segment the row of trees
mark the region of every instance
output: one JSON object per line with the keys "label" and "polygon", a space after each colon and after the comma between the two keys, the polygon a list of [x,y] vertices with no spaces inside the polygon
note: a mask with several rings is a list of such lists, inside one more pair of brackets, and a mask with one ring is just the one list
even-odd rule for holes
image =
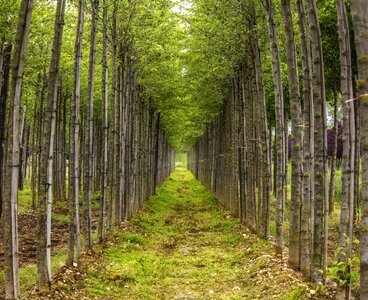
{"label": "row of trees", "polygon": [[[113,0],[73,1],[24,0],[4,2],[0,7],[0,118],[7,121],[0,126],[1,199],[6,234],[7,298],[19,298],[17,279],[17,189],[30,183],[32,187],[32,204],[39,219],[39,284],[42,289],[50,283],[50,227],[52,220],[52,199],[69,207],[70,231],[68,263],[72,263],[83,249],[92,246],[90,200],[96,195],[101,198],[98,238],[103,241],[106,228],[119,223],[134,213],[173,167],[173,153],[166,140],[179,151],[186,151],[205,133],[191,151],[190,167],[207,186],[215,190],[224,205],[265,238],[269,235],[270,220],[276,223],[277,253],[283,254],[285,206],[290,203],[287,199],[287,138],[291,129],[291,202],[289,244],[289,265],[319,282],[323,281],[327,260],[328,211],[332,209],[333,197],[329,197],[328,171],[326,145],[329,101],[335,103],[335,122],[343,116],[343,168],[340,243],[342,264],[352,256],[351,242],[346,244],[346,235],[352,240],[353,230],[360,224],[362,296],[367,294],[366,192],[364,183],[367,176],[365,145],[366,56],[365,33],[367,26],[365,0],[352,0],[348,3],[340,0],[309,1],[209,0],[176,2],[169,0]],[[352,42],[352,20],[354,18],[356,43]],[[332,167],[330,183],[334,182]]]}
{"label": "row of trees", "polygon": [[[215,192],[223,205],[263,238],[268,238],[271,215],[276,224],[276,253],[282,257],[284,250],[284,226],[288,186],[287,177],[287,139],[290,129],[291,141],[291,153],[290,212],[289,216],[290,228],[288,235],[289,265],[320,284],[326,280],[328,253],[328,223],[330,208],[333,204],[329,192],[334,193],[334,177],[328,178],[327,127],[328,119],[326,86],[331,76],[328,72],[330,67],[324,65],[323,40],[316,0],[276,1],[264,0],[260,6],[254,2],[243,3],[238,10],[248,22],[247,26],[248,32],[242,37],[246,54],[238,56],[233,71],[232,80],[223,110],[189,152],[189,167],[204,184]],[[342,100],[340,104],[343,116],[342,192],[339,237],[339,261],[348,265],[348,273],[353,253],[352,242],[356,237],[354,233],[358,226],[361,245],[360,255],[361,299],[368,297],[366,227],[367,216],[365,209],[367,199],[365,185],[367,163],[365,149],[367,124],[364,111],[366,104],[366,65],[365,54],[367,50],[363,35],[367,33],[367,2],[351,0],[348,4],[342,0],[335,0],[338,34],[340,83],[340,88],[335,90],[334,98],[336,103],[336,91],[340,92]],[[266,27],[261,24],[267,24],[269,47],[267,51],[262,48],[265,44],[259,33]],[[352,296],[348,278],[343,294],[347,300]],[[275,198],[275,215],[271,213],[270,197],[273,190]],[[351,42],[352,21],[354,25],[355,44]],[[272,79],[274,91],[267,90],[268,82]],[[278,27],[279,17],[281,12],[283,27]],[[272,78],[267,73],[271,61]],[[274,110],[274,120],[270,119],[270,109]],[[272,171],[274,175],[274,190],[271,186]],[[287,75],[283,74],[283,65],[287,65]],[[279,37],[279,30],[285,34],[285,39]],[[355,46],[359,57],[355,63]],[[255,17],[255,11],[259,12],[259,21]],[[269,94],[273,95],[273,101],[269,100]],[[359,73],[355,75],[356,65]],[[335,167],[333,162],[332,175]]]}
{"label": "row of trees", "polygon": [[[1,114],[4,126],[1,130],[1,160],[2,214],[4,219],[5,271],[5,299],[20,299],[19,278],[18,221],[17,216],[18,189],[24,187],[26,170],[31,183],[33,204],[38,220],[37,256],[38,286],[41,291],[49,288],[52,280],[51,263],[52,204],[55,199],[69,207],[69,237],[67,263],[70,266],[79,259],[82,250],[93,248],[92,213],[92,195],[96,192],[100,193],[99,217],[97,239],[102,243],[105,239],[107,230],[130,218],[141,206],[170,173],[174,166],[174,152],[162,130],[161,117],[149,96],[142,93],[142,87],[138,82],[139,64],[132,26],[138,4],[121,1],[104,1],[94,0],[90,3],[82,0],[69,4],[64,0],[48,3],[42,1],[22,0],[19,8],[15,4],[2,8],[5,16],[1,23],[6,35],[2,36],[0,63]],[[34,34],[40,27],[44,38],[53,41],[49,54],[41,54],[38,63],[49,60],[49,71],[32,64],[38,36],[32,34],[32,26],[36,27]],[[46,8],[46,14],[35,16],[54,19],[54,31],[46,34],[43,21],[32,17],[32,12]],[[20,9],[15,37],[11,34],[14,25],[6,17],[5,8],[11,12]],[[61,63],[73,31],[76,38],[68,60],[63,62],[74,68],[63,68]],[[28,91],[21,85],[25,74],[26,85],[32,92]],[[85,54],[85,45],[89,43],[89,56]],[[30,76],[31,69],[36,74]],[[26,52],[27,43],[31,45]],[[40,51],[44,45],[40,43]]]}

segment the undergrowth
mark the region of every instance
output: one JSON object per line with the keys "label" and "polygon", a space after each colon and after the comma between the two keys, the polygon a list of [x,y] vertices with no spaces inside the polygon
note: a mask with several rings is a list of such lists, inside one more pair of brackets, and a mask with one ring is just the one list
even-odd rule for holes
{"label": "undergrowth", "polygon": [[142,211],[131,220],[110,234],[106,248],[98,250],[102,253],[99,259],[90,260],[82,266],[85,277],[75,283],[79,290],[73,292],[72,297],[92,299],[239,299],[302,299],[307,291],[299,275],[288,269],[283,261],[274,258],[272,246],[269,242],[261,240],[239,224],[239,220],[231,217],[227,212],[218,209],[216,198],[201,185],[189,172],[179,167],[148,202]]}

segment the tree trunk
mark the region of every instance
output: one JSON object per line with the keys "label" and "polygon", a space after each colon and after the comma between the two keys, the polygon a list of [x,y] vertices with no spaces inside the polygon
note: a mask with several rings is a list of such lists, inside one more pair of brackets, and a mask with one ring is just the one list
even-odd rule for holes
{"label": "tree trunk", "polygon": [[92,3],[92,22],[90,38],[89,72],[88,87],[88,110],[87,117],[88,127],[86,137],[86,146],[87,156],[86,160],[87,164],[85,171],[84,198],[84,244],[86,249],[92,249],[93,244],[92,241],[92,211],[91,207],[92,197],[92,178],[93,174],[92,170],[93,166],[93,120],[94,114],[93,110],[94,106],[94,90],[95,68],[97,41],[97,33],[99,4],[99,0],[94,0]]}
{"label": "tree trunk", "polygon": [[290,0],[282,0],[282,10],[285,28],[286,42],[286,53],[288,68],[288,72],[291,120],[292,125],[291,160],[292,167],[291,198],[290,224],[289,241],[289,265],[295,270],[300,270],[300,255],[301,247],[300,235],[301,195],[301,164],[302,158],[301,154],[302,136],[301,124],[302,126],[301,112],[300,95],[298,77],[298,67],[296,57],[296,49],[294,37],[293,22],[290,4]]}
{"label": "tree trunk", "polygon": [[368,58],[368,39],[366,38],[368,33],[368,3],[364,0],[350,0],[351,9],[353,18],[356,45],[358,60],[358,83],[360,107],[360,121],[362,172],[361,212],[362,216],[360,235],[360,243],[361,247],[360,254],[360,271],[361,275],[360,294],[360,298],[364,299],[368,298]]}
{"label": "tree trunk", "polygon": [[125,204],[124,206],[125,188],[125,134],[126,112],[126,98],[124,92],[124,86],[125,74],[124,65],[126,62],[126,58],[125,53],[120,52],[121,62],[119,68],[119,97],[120,109],[119,107],[120,115],[120,121],[119,125],[120,141],[119,156],[120,154],[119,167],[119,205],[120,209],[118,212],[118,222],[120,223],[124,220]]}
{"label": "tree trunk", "polygon": [[338,97],[336,88],[334,88],[334,117],[333,134],[334,136],[332,153],[331,160],[330,178],[329,195],[329,214],[333,213],[334,209],[335,195],[335,182],[336,164],[337,148],[338,134],[338,130],[337,109],[337,103]]}
{"label": "tree trunk", "polygon": [[53,47],[49,71],[47,100],[42,135],[40,162],[40,173],[38,203],[38,265],[38,285],[40,290],[43,290],[50,286],[52,277],[51,276],[51,209],[53,192],[52,187],[53,156],[54,150],[54,139],[56,116],[57,90],[62,41],[62,36],[64,20],[65,6],[65,1],[59,0],[57,4],[54,33]]}
{"label": "tree trunk", "polygon": [[[327,140],[326,123],[327,125],[324,73],[321,34],[318,17],[316,2],[315,0],[306,1],[311,39],[312,69],[312,76],[315,130],[314,135],[315,165],[315,173],[314,184],[315,188],[314,205],[313,243],[312,260],[312,279],[316,282],[322,282],[325,275],[327,259],[328,209],[328,188],[327,165]],[[320,270],[323,269],[323,278]]]}
{"label": "tree trunk", "polygon": [[5,295],[5,299],[20,299],[19,278],[18,225],[17,212],[19,168],[19,120],[21,101],[22,82],[24,62],[24,57],[27,44],[33,6],[33,0],[22,0],[20,9],[16,36],[12,61],[12,83],[11,88],[9,113],[7,131],[7,161],[4,191],[4,201],[3,205],[4,211],[4,251]]}
{"label": "tree trunk", "polygon": [[99,235],[99,239],[102,243],[105,239],[106,212],[107,186],[107,178],[108,156],[108,92],[108,74],[107,70],[108,66],[107,55],[107,25],[108,19],[107,4],[104,0],[103,7],[103,63],[102,86],[103,112],[103,153],[102,176],[102,191],[100,207],[101,211],[100,214]]}
{"label": "tree trunk", "polygon": [[27,112],[27,105],[25,105],[24,108],[21,125],[20,128],[20,135],[19,139],[20,147],[20,155],[19,176],[19,190],[23,190],[24,186],[25,169],[27,152],[28,131],[28,127],[26,118]]}
{"label": "tree trunk", "polygon": [[286,147],[284,121],[283,87],[281,73],[281,65],[278,44],[278,38],[275,25],[272,0],[265,0],[268,23],[268,27],[272,60],[272,70],[275,93],[275,106],[276,128],[275,134],[276,144],[277,169],[274,171],[277,172],[275,186],[276,184],[276,251],[277,255],[282,256],[284,243],[283,238],[284,207],[285,199],[285,182],[286,176],[285,172],[286,168],[285,163],[285,151]]}
{"label": "tree trunk", "polygon": [[311,212],[311,201],[314,197],[314,185],[312,184],[314,181],[314,110],[312,98],[312,88],[311,84],[312,80],[311,75],[311,54],[310,44],[306,14],[305,14],[304,0],[297,0],[296,5],[300,35],[300,40],[302,57],[303,75],[303,117],[304,121],[303,136],[303,193],[301,207],[301,215],[300,240],[302,245],[300,259],[300,271],[308,278],[310,277],[311,267],[310,269],[311,247],[311,226],[313,218],[313,214]]}
{"label": "tree trunk", "polygon": [[80,88],[81,74],[82,48],[83,40],[84,18],[84,0],[79,0],[78,11],[78,21],[75,44],[74,78],[74,86],[71,107],[71,113],[73,126],[73,130],[71,133],[73,141],[72,145],[73,149],[72,157],[69,158],[73,160],[71,172],[72,176],[71,177],[73,194],[72,195],[70,205],[70,230],[75,231],[70,233],[70,238],[68,252],[68,264],[72,263],[74,259],[74,242],[75,244],[75,256],[78,262],[81,253],[80,240],[80,231],[79,196],[80,184],[79,180],[80,170],[80,164],[79,160],[80,152],[79,138],[80,130],[80,102],[81,92]]}
{"label": "tree trunk", "polygon": [[110,188],[109,203],[109,220],[108,222],[110,230],[116,224],[117,216],[117,204],[116,194],[118,174],[117,173],[119,164],[118,163],[118,153],[116,148],[116,144],[118,140],[117,119],[118,112],[117,87],[117,33],[116,20],[117,6],[115,0],[113,4],[113,9],[111,19],[112,19],[111,40],[111,66],[112,72],[111,89],[110,122],[110,130],[109,157],[111,158],[109,161],[109,184]]}
{"label": "tree trunk", "polygon": [[[339,239],[339,245],[341,248],[339,255],[339,261],[344,262],[352,257],[353,226],[354,216],[354,209],[355,175],[354,171],[355,165],[355,127],[354,102],[349,100],[354,99],[351,53],[349,25],[347,12],[344,1],[340,0],[336,0],[338,20],[340,54],[341,76],[341,85],[343,112],[343,152],[342,175],[342,196],[340,222]],[[349,282],[347,282],[344,292],[345,299],[350,299],[351,295],[351,288]],[[348,244],[347,237],[350,242]]]}
{"label": "tree trunk", "polygon": [[264,85],[261,62],[260,50],[258,44],[258,38],[254,41],[256,45],[255,69],[257,76],[258,87],[257,88],[260,110],[260,119],[261,135],[260,137],[262,145],[262,158],[260,163],[262,164],[262,184],[263,202],[262,219],[260,220],[261,226],[260,236],[265,239],[268,239],[269,235],[270,209],[271,176],[271,157],[269,144],[268,140],[271,133],[269,131],[267,116],[266,104],[266,100],[264,90]]}
{"label": "tree trunk", "polygon": [[3,44],[2,47],[3,47],[1,55],[0,78],[0,120],[4,120],[3,121],[0,126],[0,219],[2,215],[3,203],[3,190],[5,179],[6,151],[6,130],[7,118],[6,114],[7,110],[7,104],[9,83],[10,73],[10,64],[11,60],[12,44]]}

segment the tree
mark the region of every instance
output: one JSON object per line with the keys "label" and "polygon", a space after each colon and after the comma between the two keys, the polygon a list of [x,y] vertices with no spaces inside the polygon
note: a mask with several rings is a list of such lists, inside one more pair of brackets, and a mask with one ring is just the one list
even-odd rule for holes
{"label": "tree", "polygon": [[361,243],[360,258],[361,289],[360,294],[361,299],[368,298],[368,184],[367,186],[368,177],[368,122],[368,41],[366,37],[368,32],[368,3],[363,0],[350,0],[351,10],[353,18],[355,35],[355,39],[358,61],[358,83],[360,107],[361,131],[361,146],[362,174],[361,210],[362,212],[361,220],[360,243]]}
{"label": "tree", "polygon": [[[344,262],[352,257],[352,243],[347,244],[346,237],[353,241],[354,204],[355,174],[354,175],[355,162],[355,128],[354,103],[349,100],[354,98],[353,85],[353,76],[348,16],[344,1],[340,0],[336,0],[338,20],[341,74],[341,85],[343,112],[343,120],[344,132],[343,137],[342,190],[342,196],[339,237],[339,244],[342,249],[339,256],[339,260]],[[345,293],[345,299],[350,299],[351,295],[350,285],[348,283]]]}
{"label": "tree", "polygon": [[300,265],[301,272],[308,278],[310,277],[311,267],[310,269],[311,249],[311,226],[313,213],[311,213],[312,203],[312,199],[314,199],[314,109],[312,95],[312,85],[311,54],[310,43],[307,20],[305,9],[305,5],[303,0],[296,0],[296,6],[300,36],[300,44],[302,60],[303,96],[303,170],[303,193],[301,207],[300,232],[300,240],[303,247],[301,247]]}
{"label": "tree", "polygon": [[53,199],[53,164],[54,142],[57,102],[57,92],[62,41],[63,28],[64,24],[65,7],[66,0],[57,0],[56,9],[53,46],[51,60],[49,69],[46,106],[42,132],[42,136],[40,162],[40,176],[38,192],[38,261],[37,265],[38,273],[38,286],[40,291],[44,290],[50,287],[52,278],[51,273],[51,207]]}
{"label": "tree", "polygon": [[108,156],[108,97],[108,77],[107,42],[107,25],[108,20],[107,1],[103,1],[103,59],[102,88],[103,110],[103,149],[102,184],[102,192],[100,204],[100,208],[101,210],[100,214],[99,235],[99,239],[102,243],[105,239],[106,213],[107,187],[107,178]]}
{"label": "tree", "polygon": [[20,7],[17,30],[14,45],[14,52],[12,60],[12,75],[11,92],[9,102],[9,113],[7,129],[7,161],[4,191],[4,200],[3,209],[5,224],[4,232],[5,276],[5,299],[20,299],[18,260],[19,253],[18,246],[18,223],[17,208],[19,169],[19,119],[21,102],[22,80],[23,76],[24,58],[28,37],[33,6],[33,0],[23,0]]}
{"label": "tree", "polygon": [[284,217],[285,195],[286,163],[286,147],[284,111],[283,86],[281,72],[281,65],[279,53],[279,46],[278,37],[275,25],[274,14],[272,0],[266,0],[265,4],[269,34],[271,56],[272,58],[272,71],[275,93],[275,106],[276,128],[275,134],[277,163],[275,169],[277,173],[276,178],[276,240],[277,238],[276,247],[276,254],[283,256],[283,229]]}
{"label": "tree", "polygon": [[71,172],[72,176],[72,184],[73,196],[71,199],[71,206],[74,209],[70,209],[70,230],[74,231],[69,234],[70,239],[69,242],[67,264],[72,265],[74,258],[74,243],[76,248],[75,253],[76,259],[79,260],[81,251],[80,240],[80,232],[79,193],[80,186],[79,185],[80,163],[79,159],[80,153],[79,134],[80,136],[80,108],[81,86],[80,88],[81,80],[81,70],[82,50],[83,40],[84,18],[84,0],[79,0],[78,5],[78,21],[75,44],[74,77],[74,83],[73,96],[71,106],[71,120],[73,124],[73,131],[71,135],[73,140],[72,146],[73,150],[71,159],[74,160],[72,164],[73,168]]}
{"label": "tree", "polygon": [[10,74],[10,67],[12,48],[12,44],[10,43],[8,44],[2,43],[1,47],[0,64],[0,119],[4,121],[0,127],[0,217],[2,216],[3,200],[4,171],[6,156],[6,148],[5,150],[6,142],[6,122],[7,103],[8,93]]}
{"label": "tree", "polygon": [[87,165],[85,168],[84,199],[84,232],[85,246],[88,250],[92,248],[92,212],[91,208],[92,196],[92,179],[93,157],[93,136],[94,96],[95,67],[97,40],[98,10],[99,12],[99,0],[94,0],[92,3],[92,22],[90,40],[89,70],[88,93],[88,113],[87,118],[88,126],[86,138],[87,158]]}
{"label": "tree", "polygon": [[291,107],[290,111],[291,115],[292,131],[291,133],[292,137],[291,161],[292,167],[291,198],[291,204],[292,208],[290,215],[289,254],[289,264],[293,269],[298,270],[300,269],[300,252],[302,246],[300,242],[301,188],[301,157],[302,133],[301,126],[302,122],[301,115],[301,108],[298,75],[298,71],[295,42],[294,38],[293,21],[291,9],[289,0],[282,0],[282,10],[284,22],[286,39],[286,51],[288,68],[289,88],[290,103]]}
{"label": "tree", "polygon": [[327,128],[326,105],[324,79],[323,54],[321,40],[321,34],[319,25],[318,14],[315,0],[306,1],[311,39],[312,71],[313,99],[314,111],[314,123],[315,129],[314,138],[315,170],[314,187],[315,185],[313,224],[312,245],[313,249],[312,254],[312,277],[315,282],[322,282],[321,269],[326,270],[327,259],[328,209],[328,187],[327,166],[326,162],[327,158]]}

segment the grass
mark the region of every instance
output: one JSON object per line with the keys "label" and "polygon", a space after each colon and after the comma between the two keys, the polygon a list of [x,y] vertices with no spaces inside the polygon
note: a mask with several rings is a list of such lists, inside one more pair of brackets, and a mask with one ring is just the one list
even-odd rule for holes
{"label": "grass", "polygon": [[23,190],[19,190],[18,195],[18,213],[21,214],[28,213],[30,208],[32,207],[32,194],[31,185],[26,181],[24,185],[24,186]]}
{"label": "grass", "polygon": [[[28,293],[28,291],[37,285],[37,268],[36,264],[31,264],[19,269],[19,274],[20,288],[23,294],[24,293]],[[51,264],[52,270],[53,273],[57,271],[63,264],[66,260],[66,250],[63,250],[53,255]],[[4,272],[0,270],[0,285],[4,285]]]}
{"label": "grass", "polygon": [[[284,263],[273,258],[273,249],[269,242],[259,239],[239,224],[239,220],[229,217],[228,213],[218,209],[218,204],[213,194],[207,191],[189,172],[182,168],[178,168],[150,200],[139,214],[118,230],[113,231],[107,240],[108,247],[101,250],[103,255],[98,259],[92,258],[81,267],[85,273],[83,279],[75,283],[78,288],[74,293],[70,291],[69,297],[93,299],[188,299],[192,298],[199,299],[282,299],[286,295],[303,295],[302,289],[305,285],[301,281],[300,276],[284,268]],[[289,297],[284,299],[298,299]]]}

